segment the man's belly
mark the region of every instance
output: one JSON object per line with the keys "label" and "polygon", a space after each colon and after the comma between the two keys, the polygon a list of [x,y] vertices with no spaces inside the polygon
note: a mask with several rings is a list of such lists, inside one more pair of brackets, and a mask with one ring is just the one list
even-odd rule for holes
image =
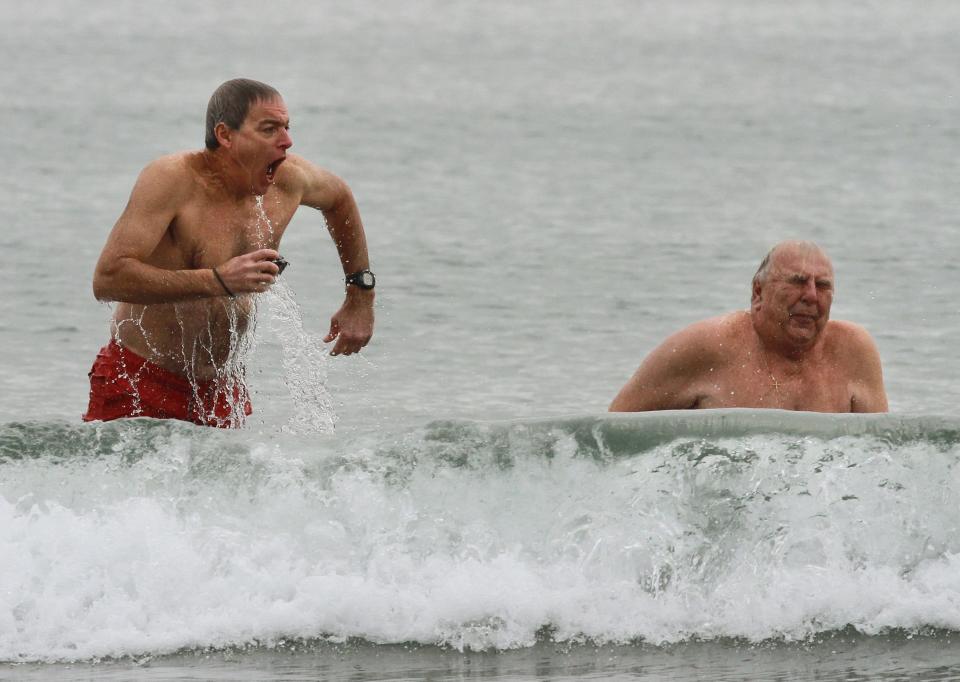
{"label": "man's belly", "polygon": [[113,337],[123,346],[153,363],[167,370],[195,380],[208,380],[241,372],[249,344],[248,332],[255,314],[255,306],[251,296],[242,296],[235,299],[221,297],[169,304],[138,305],[122,303],[118,305],[113,318]]}

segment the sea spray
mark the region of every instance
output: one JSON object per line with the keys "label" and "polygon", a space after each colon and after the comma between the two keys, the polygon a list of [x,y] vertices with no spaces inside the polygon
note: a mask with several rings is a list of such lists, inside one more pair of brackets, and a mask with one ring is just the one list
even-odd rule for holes
{"label": "sea spray", "polygon": [[292,399],[292,414],[284,426],[284,430],[299,433],[303,432],[326,433],[333,431],[337,420],[331,396],[327,388],[327,355],[322,339],[306,331],[303,324],[302,315],[291,288],[285,281],[279,279],[261,299],[264,315],[263,326],[278,339],[281,349],[284,381]]}
{"label": "sea spray", "polygon": [[[0,425],[0,659],[8,661],[81,659],[273,642],[286,638],[439,644],[468,649],[527,647],[545,636],[557,642],[670,642],[727,637],[795,640],[852,627],[863,633],[960,628],[960,510],[951,502],[960,484],[960,422],[922,418],[780,415],[752,410],[714,413],[576,417],[516,422],[442,422],[407,431],[354,437],[224,431],[151,420],[78,426],[43,422]],[[782,428],[764,431],[763,424],[776,416]],[[649,438],[672,425],[673,438]]]}

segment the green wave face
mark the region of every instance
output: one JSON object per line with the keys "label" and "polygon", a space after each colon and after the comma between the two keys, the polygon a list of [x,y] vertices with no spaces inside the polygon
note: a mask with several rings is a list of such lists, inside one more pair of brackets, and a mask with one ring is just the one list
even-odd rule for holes
{"label": "green wave face", "polygon": [[0,427],[0,554],[0,623],[0,661],[73,660],[277,641],[282,638],[415,642],[475,649],[527,647],[546,636],[555,641],[664,642],[735,637],[753,641],[806,638],[851,627],[864,634],[960,626],[960,507],[954,503],[960,484],[960,421],[945,417],[816,414],[736,410],[566,417],[540,420],[435,422],[407,431],[348,437],[224,431],[145,419],[104,424],[8,423]]}

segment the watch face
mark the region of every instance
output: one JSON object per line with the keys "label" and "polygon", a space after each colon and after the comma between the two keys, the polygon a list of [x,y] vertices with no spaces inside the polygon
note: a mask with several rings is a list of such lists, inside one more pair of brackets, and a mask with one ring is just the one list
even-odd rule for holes
{"label": "watch face", "polygon": [[349,275],[346,280],[348,284],[353,284],[363,289],[372,289],[375,285],[375,277],[373,273],[368,270],[363,270]]}

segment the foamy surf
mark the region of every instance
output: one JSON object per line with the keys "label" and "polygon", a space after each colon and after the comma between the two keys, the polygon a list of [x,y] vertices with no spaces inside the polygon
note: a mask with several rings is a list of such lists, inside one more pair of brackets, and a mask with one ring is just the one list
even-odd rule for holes
{"label": "foamy surf", "polygon": [[949,418],[804,414],[739,410],[490,422],[446,421],[400,432],[354,437],[222,431],[148,419],[88,425],[44,422],[4,424],[0,431],[0,660],[7,662],[85,660],[305,640],[438,644],[475,651],[526,648],[540,641],[660,644],[733,637],[749,641],[800,640],[848,628],[869,635],[891,631],[960,630],[960,512],[952,501],[960,452],[960,421]]}

